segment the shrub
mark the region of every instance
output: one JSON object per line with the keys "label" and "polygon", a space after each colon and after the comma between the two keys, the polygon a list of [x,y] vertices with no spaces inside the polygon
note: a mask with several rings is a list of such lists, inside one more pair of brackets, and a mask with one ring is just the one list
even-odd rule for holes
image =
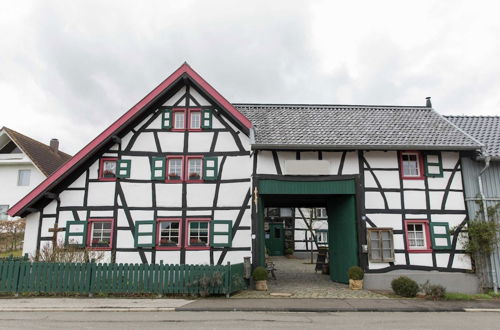
{"label": "shrub", "polygon": [[285,251],[285,255],[292,255],[294,252],[295,251],[291,248],[287,248]]}
{"label": "shrub", "polygon": [[427,296],[435,300],[439,299],[443,299],[446,295],[446,288],[441,285],[435,285],[431,284],[428,280],[422,286],[421,284],[421,289],[425,294]]}
{"label": "shrub", "polygon": [[391,281],[391,286],[395,294],[405,297],[415,297],[419,291],[419,287],[417,283],[413,280],[405,276],[401,276]]}
{"label": "shrub", "polygon": [[268,275],[267,271],[264,267],[260,266],[259,266],[255,268],[252,274],[253,279],[256,281],[261,281],[266,280],[268,279]]}
{"label": "shrub", "polygon": [[348,275],[349,279],[356,280],[362,280],[364,276],[364,272],[363,271],[360,267],[356,266],[353,266],[348,269]]}

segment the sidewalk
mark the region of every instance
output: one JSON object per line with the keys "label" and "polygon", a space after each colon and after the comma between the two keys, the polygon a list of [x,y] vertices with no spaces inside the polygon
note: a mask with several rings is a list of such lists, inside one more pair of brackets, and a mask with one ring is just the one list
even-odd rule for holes
{"label": "sidewalk", "polygon": [[66,298],[2,298],[0,302],[0,312],[76,312],[80,311],[93,312],[155,312],[178,311],[241,311],[276,312],[407,312],[449,312],[482,311],[488,310],[500,312],[500,300],[452,301],[431,301],[419,299],[324,299],[240,299],[211,298],[194,300],[161,298],[155,299]]}

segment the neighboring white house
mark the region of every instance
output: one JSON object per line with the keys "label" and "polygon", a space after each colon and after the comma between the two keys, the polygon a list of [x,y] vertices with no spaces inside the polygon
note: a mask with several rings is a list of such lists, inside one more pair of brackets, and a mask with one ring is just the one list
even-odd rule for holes
{"label": "neighboring white house", "polygon": [[49,146],[28,137],[6,127],[0,128],[0,220],[5,220],[10,219],[6,211],[47,177],[51,174],[71,156],[58,150],[58,140],[52,139]]}

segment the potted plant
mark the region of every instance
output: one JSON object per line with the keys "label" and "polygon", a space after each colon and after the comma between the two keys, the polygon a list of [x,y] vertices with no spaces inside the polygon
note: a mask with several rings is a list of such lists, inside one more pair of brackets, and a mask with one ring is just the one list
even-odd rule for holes
{"label": "potted plant", "polygon": [[267,283],[268,275],[267,271],[264,267],[260,266],[259,266],[254,269],[252,276],[255,282],[255,289],[258,291],[266,291],[268,290]]}
{"label": "potted plant", "polygon": [[169,180],[180,180],[180,176],[178,174],[174,173],[169,173],[168,176]]}
{"label": "potted plant", "polygon": [[193,172],[191,173],[189,173],[189,180],[199,180],[200,178],[200,177],[199,173]]}
{"label": "potted plant", "polygon": [[363,281],[364,273],[362,269],[358,266],[353,266],[348,269],[349,284],[349,288],[353,290],[359,290],[363,288]]}
{"label": "potted plant", "polygon": [[285,256],[288,258],[292,258],[293,256],[294,250],[292,248],[289,248],[285,249]]}

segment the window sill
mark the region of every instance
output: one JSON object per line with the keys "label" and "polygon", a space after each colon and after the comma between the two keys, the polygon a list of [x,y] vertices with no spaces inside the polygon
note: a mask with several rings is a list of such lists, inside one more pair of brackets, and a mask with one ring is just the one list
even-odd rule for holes
{"label": "window sill", "polygon": [[179,250],[182,248],[179,246],[156,246],[156,250],[164,250],[166,251]]}
{"label": "window sill", "polygon": [[414,177],[408,177],[402,176],[401,179],[404,180],[424,180],[425,178],[424,176]]}
{"label": "window sill", "polygon": [[203,245],[203,246],[190,245],[186,247],[186,250],[209,250],[210,248],[210,246]]}
{"label": "window sill", "polygon": [[413,250],[408,249],[407,252],[410,253],[431,253],[432,251],[432,249],[411,249]]}
{"label": "window sill", "polygon": [[105,182],[116,181],[117,178],[116,177],[114,178],[109,178],[101,177],[97,180]]}
{"label": "window sill", "polygon": [[112,249],[113,248],[109,246],[105,247],[95,247],[87,246],[87,249],[94,251],[111,251]]}

